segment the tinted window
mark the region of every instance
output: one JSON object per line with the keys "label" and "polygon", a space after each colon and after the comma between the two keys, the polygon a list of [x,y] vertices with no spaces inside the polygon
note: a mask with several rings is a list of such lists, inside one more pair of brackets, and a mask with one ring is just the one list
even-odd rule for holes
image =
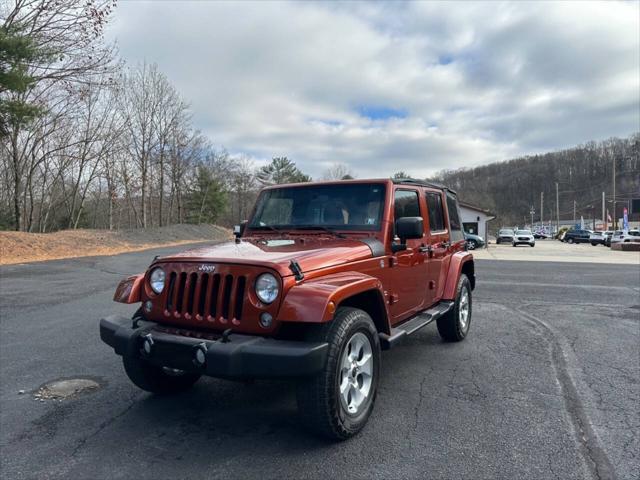
{"label": "tinted window", "polygon": [[349,230],[379,230],[384,205],[385,185],[379,184],[307,185],[300,187],[287,187],[265,190],[260,196],[257,203],[256,212],[249,225],[252,229],[268,229],[272,227],[287,228],[321,226]]}
{"label": "tinted window", "polygon": [[444,220],[443,208],[441,199],[441,195],[437,193],[426,193],[429,215],[429,219],[430,231],[441,231],[445,229]]}
{"label": "tinted window", "polygon": [[449,221],[451,232],[451,239],[455,241],[457,240],[461,240],[465,237],[462,232],[462,227],[461,223],[456,199],[451,194],[447,194],[447,207],[449,215]]}
{"label": "tinted window", "polygon": [[394,209],[395,219],[403,217],[416,217],[421,216],[419,207],[418,194],[416,191],[400,190],[396,190],[395,194]]}

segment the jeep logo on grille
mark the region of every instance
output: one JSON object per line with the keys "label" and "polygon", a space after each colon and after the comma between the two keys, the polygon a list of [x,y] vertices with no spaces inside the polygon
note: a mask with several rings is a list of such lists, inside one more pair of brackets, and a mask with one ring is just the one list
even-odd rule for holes
{"label": "jeep logo on grille", "polygon": [[199,266],[198,270],[204,272],[208,272],[210,273],[215,271],[215,266],[213,265],[203,264]]}

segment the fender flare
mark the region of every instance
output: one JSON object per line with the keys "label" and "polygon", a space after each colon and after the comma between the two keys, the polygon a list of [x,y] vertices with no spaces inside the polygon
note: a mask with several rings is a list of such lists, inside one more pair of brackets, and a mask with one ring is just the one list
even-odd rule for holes
{"label": "fender flare", "polygon": [[458,252],[452,255],[447,274],[447,279],[445,285],[443,296],[443,300],[455,300],[458,281],[461,275],[465,269],[471,283],[472,289],[475,289],[475,269],[473,256],[470,252]]}
{"label": "fender flare", "polygon": [[141,294],[143,287],[145,273],[130,276],[122,280],[116,288],[113,299],[116,302],[129,304],[141,302]]}
{"label": "fender flare", "polygon": [[277,320],[283,322],[324,323],[332,320],[337,306],[344,300],[355,295],[369,291],[377,291],[384,306],[387,319],[389,318],[383,287],[379,279],[359,272],[342,272],[308,280],[294,286],[288,291],[279,309]]}

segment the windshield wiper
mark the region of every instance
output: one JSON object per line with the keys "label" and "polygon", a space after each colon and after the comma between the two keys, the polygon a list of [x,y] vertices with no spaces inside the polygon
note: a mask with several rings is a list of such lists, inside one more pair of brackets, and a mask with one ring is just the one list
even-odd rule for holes
{"label": "windshield wiper", "polygon": [[249,227],[253,230],[268,230],[266,229],[279,233],[283,233],[283,230],[274,226],[265,224],[266,225],[261,225]]}
{"label": "windshield wiper", "polygon": [[324,231],[333,235],[339,238],[346,238],[346,236],[342,234],[335,231],[334,230],[324,226],[312,225],[292,225],[292,229],[303,230],[319,230]]}

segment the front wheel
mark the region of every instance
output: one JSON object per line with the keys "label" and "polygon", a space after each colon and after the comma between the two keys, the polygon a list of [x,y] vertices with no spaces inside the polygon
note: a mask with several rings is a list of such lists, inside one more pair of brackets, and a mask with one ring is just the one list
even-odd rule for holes
{"label": "front wheel", "polygon": [[574,243],[574,239],[572,238],[570,238],[566,241],[570,244],[573,244]]}
{"label": "front wheel", "polygon": [[467,246],[468,250],[475,250],[477,247],[477,245],[475,241],[474,240],[470,240],[468,241],[467,242]]}
{"label": "front wheel", "polygon": [[309,429],[323,436],[336,440],[344,440],[357,434],[365,425],[373,409],[376,397],[380,365],[380,345],[377,331],[371,317],[365,312],[357,308],[343,307],[338,309],[333,321],[312,327],[308,336],[310,340],[327,342],[329,346],[325,368],[321,373],[309,379],[301,381],[297,387],[297,397],[299,412],[303,422]]}
{"label": "front wheel", "polygon": [[517,245],[514,241],[512,244],[513,247],[516,247]]}
{"label": "front wheel", "polygon": [[465,274],[461,274],[457,287],[457,291],[454,306],[449,312],[438,319],[437,324],[438,332],[443,340],[451,342],[464,340],[469,330],[472,314],[472,304],[471,285],[469,279]]}

